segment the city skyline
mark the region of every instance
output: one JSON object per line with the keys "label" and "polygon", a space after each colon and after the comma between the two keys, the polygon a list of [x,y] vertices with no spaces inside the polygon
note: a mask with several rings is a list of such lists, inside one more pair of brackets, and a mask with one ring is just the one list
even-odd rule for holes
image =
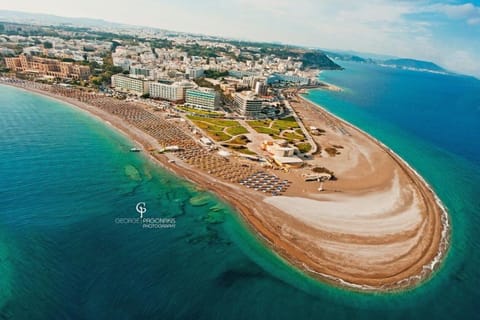
{"label": "city skyline", "polygon": [[226,4],[209,0],[198,3],[187,0],[183,0],[173,3],[162,1],[140,0],[135,3],[135,10],[125,10],[127,4],[123,0],[112,3],[108,1],[100,3],[88,0],[75,4],[75,8],[57,0],[45,0],[40,3],[32,1],[3,4],[1,9],[51,14],[60,16],[97,18],[115,22],[153,27],[178,31],[198,33],[257,41],[268,41],[338,50],[351,50],[433,61],[450,70],[480,77],[480,66],[477,62],[480,55],[480,40],[478,36],[480,29],[480,7],[478,1],[403,1],[377,0],[367,3],[356,3],[352,1],[323,1],[319,3],[309,0],[300,0],[293,3],[289,1],[270,1],[236,0]]}

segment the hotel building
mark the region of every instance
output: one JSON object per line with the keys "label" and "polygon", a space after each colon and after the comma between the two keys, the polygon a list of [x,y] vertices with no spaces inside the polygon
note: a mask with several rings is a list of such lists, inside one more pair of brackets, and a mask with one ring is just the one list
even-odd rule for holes
{"label": "hotel building", "polygon": [[154,82],[149,82],[149,91],[150,97],[154,98],[158,98],[174,102],[177,102],[185,100],[185,94],[187,89],[193,88],[193,84],[186,82],[179,83],[169,84]]}
{"label": "hotel building", "polygon": [[132,78],[128,76],[121,74],[116,74],[111,77],[112,86],[115,90],[127,93],[133,93],[131,94],[141,95],[149,93],[149,82],[141,79]]}
{"label": "hotel building", "polygon": [[59,60],[44,58],[22,54],[17,57],[6,57],[5,60],[6,66],[11,70],[37,76],[46,76],[63,79],[87,80],[90,74],[90,66],[78,65],[71,62],[63,62]]}
{"label": "hotel building", "polygon": [[187,89],[186,94],[185,101],[187,105],[200,109],[213,111],[219,108],[220,102],[220,96],[215,90],[207,88],[201,88],[197,89]]}
{"label": "hotel building", "polygon": [[251,118],[257,118],[261,114],[262,106],[262,100],[257,98],[252,92],[242,92],[234,94],[234,104],[236,108],[238,113],[246,117]]}

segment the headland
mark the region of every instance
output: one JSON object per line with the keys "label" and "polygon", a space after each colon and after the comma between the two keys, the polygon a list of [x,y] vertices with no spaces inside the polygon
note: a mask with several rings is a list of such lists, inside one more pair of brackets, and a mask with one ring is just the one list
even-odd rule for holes
{"label": "headland", "polygon": [[[143,149],[144,153],[163,167],[215,193],[235,207],[254,232],[278,254],[291,264],[314,277],[332,284],[363,291],[394,291],[414,287],[430,276],[447,250],[449,233],[447,214],[431,187],[393,151],[364,132],[305,99],[296,92],[285,92],[290,106],[301,123],[304,133],[316,146],[304,154],[306,164],[301,168],[281,169],[235,154],[228,156],[202,144],[194,123],[167,110],[159,110],[145,104],[121,100],[91,92],[24,81],[6,81],[7,84],[52,97],[77,107],[101,119],[127,136]],[[320,173],[313,182],[306,181],[312,174]],[[261,185],[269,185],[267,190]]]}

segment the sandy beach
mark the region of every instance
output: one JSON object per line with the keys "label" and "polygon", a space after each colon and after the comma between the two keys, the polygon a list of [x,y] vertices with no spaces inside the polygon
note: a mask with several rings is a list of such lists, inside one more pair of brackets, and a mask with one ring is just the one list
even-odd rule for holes
{"label": "sandy beach", "polygon": [[[365,291],[392,291],[413,287],[429,277],[438,265],[448,248],[448,217],[441,203],[427,183],[407,164],[388,148],[367,134],[299,96],[292,98],[290,103],[306,127],[314,126],[325,131],[320,135],[312,136],[319,149],[309,164],[325,167],[334,172],[337,179],[324,183],[324,191],[318,192],[318,182],[304,182],[303,176],[310,168],[274,173],[281,178],[291,180],[291,185],[282,196],[269,196],[245,187],[236,182],[238,176],[246,176],[263,168],[254,162],[234,157],[228,161],[203,149],[188,130],[188,126],[177,119],[168,119],[163,112],[155,112],[150,107],[136,103],[119,102],[114,99],[87,93],[81,93],[39,85],[35,88],[32,84],[19,86],[30,91],[49,96],[75,106],[104,121],[143,147],[144,153],[163,167],[188,180],[215,193],[236,208],[252,230],[277,253],[289,262],[315,278],[337,285]],[[160,153],[151,151],[162,149],[169,140],[188,150],[182,153]],[[336,154],[327,153],[326,148],[336,149]],[[221,166],[222,170],[208,169],[210,164],[213,169]]]}

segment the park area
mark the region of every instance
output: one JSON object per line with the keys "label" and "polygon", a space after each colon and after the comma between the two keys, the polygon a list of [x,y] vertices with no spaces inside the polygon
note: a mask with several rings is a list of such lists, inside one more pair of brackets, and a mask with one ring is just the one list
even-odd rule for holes
{"label": "park area", "polygon": [[248,133],[248,130],[242,126],[235,120],[228,120],[213,118],[209,118],[190,115],[186,117],[191,120],[196,126],[206,132],[209,137],[218,142],[224,142],[230,140],[236,136]]}
{"label": "park area", "polygon": [[300,152],[305,153],[311,150],[311,145],[305,140],[307,140],[299,125],[296,120],[292,117],[286,117],[288,118],[272,120],[268,119],[262,120],[252,120],[247,122],[249,126],[259,133],[268,135],[276,140],[280,139],[285,140],[294,145],[298,148]]}

